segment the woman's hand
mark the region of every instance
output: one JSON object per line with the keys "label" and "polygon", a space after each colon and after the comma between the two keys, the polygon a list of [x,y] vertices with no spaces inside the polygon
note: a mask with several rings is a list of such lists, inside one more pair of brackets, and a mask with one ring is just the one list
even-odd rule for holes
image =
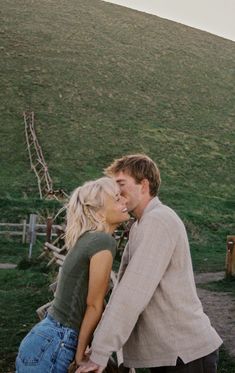
{"label": "woman's hand", "polygon": [[77,365],[75,361],[74,361],[69,365],[68,369],[68,373],[75,373],[75,372],[77,369]]}

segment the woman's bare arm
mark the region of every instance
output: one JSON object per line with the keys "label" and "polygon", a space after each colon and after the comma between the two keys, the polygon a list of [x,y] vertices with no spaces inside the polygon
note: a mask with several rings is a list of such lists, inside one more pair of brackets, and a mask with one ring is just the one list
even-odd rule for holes
{"label": "woman's bare arm", "polygon": [[104,298],[108,287],[113,260],[112,253],[108,250],[103,250],[92,256],[90,261],[89,274],[89,280],[87,302],[87,306],[86,311],[84,316],[79,334],[79,339],[75,359],[77,364],[82,361],[86,349],[90,342],[92,338],[93,333],[101,317],[103,312],[104,302]]}

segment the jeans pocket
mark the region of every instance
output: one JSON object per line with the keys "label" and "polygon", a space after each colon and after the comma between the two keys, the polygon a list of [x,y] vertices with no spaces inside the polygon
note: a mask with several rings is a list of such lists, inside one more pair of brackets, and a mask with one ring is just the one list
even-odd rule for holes
{"label": "jeans pocket", "polygon": [[36,331],[32,330],[23,340],[20,345],[18,357],[22,361],[24,365],[38,365],[43,357],[44,354],[47,350],[52,342],[53,339],[54,338],[45,334],[40,331]]}
{"label": "jeans pocket", "polygon": [[57,357],[55,368],[57,368],[54,370],[58,373],[67,372],[68,370],[69,365],[71,364],[75,357],[76,352],[76,348],[64,344],[60,350]]}

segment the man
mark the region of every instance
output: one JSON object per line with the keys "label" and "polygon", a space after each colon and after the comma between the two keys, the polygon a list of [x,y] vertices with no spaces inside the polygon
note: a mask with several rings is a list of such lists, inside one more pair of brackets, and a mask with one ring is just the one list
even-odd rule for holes
{"label": "man", "polygon": [[223,341],[212,327],[208,318],[204,313],[196,291],[186,230],[181,220],[173,210],[161,203],[157,196],[160,185],[160,173],[155,163],[146,155],[127,155],[115,161],[106,170],[106,174],[115,178],[120,187],[122,195],[127,199],[127,209],[135,216],[136,220],[131,229],[128,242],[123,255],[118,276],[118,280],[102,318],[96,330],[92,344],[92,352],[89,361],[79,367],[78,372],[86,372],[92,370],[102,372],[112,352],[123,348],[124,366],[136,368],[150,368],[151,373],[163,372],[194,373],[216,373],[218,349]]}

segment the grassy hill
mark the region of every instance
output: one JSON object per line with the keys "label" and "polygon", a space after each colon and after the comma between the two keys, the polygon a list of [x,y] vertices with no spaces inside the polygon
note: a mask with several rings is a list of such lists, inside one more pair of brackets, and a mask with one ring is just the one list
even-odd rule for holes
{"label": "grassy hill", "polygon": [[235,79],[235,43],[192,28],[153,16],[97,0],[49,0],[25,0],[18,3],[7,0],[2,4],[0,77],[1,81],[0,99],[1,111],[0,117],[1,165],[0,171],[1,221],[16,221],[32,210],[52,206],[39,201],[36,179],[30,168],[25,144],[22,112],[29,109],[35,112],[37,134],[56,187],[62,187],[69,191],[85,180],[99,176],[112,159],[126,153],[145,152],[157,162],[161,170],[163,183],[160,196],[162,200],[177,210],[186,223],[190,237],[195,268],[199,270],[220,269],[224,262],[226,234],[234,234],[235,179],[234,175]]}
{"label": "grassy hill", "polygon": [[[0,43],[0,109],[0,203],[1,221],[17,222],[32,212],[55,212],[59,203],[39,200],[36,178],[30,168],[25,142],[22,112],[29,109],[35,112],[37,134],[56,188],[62,187],[69,192],[79,184],[88,179],[100,176],[104,167],[114,158],[126,153],[143,152],[151,156],[159,165],[162,175],[161,199],[176,210],[184,220],[189,234],[194,268],[198,271],[224,270],[226,234],[235,234],[235,194],[234,190],[235,180],[235,43],[189,27],[136,11],[95,0],[23,0],[19,2],[6,0],[1,4]],[[3,328],[0,338],[0,372],[13,372],[14,360],[20,341],[36,320],[35,309],[53,297],[46,288],[54,273],[47,273],[46,264],[32,260],[30,267],[25,266],[29,245],[21,245],[17,238],[0,238],[0,261],[21,263],[16,270],[0,270],[1,298],[0,322]],[[234,372],[234,363],[225,353],[220,362],[219,373]],[[33,252],[35,258],[41,250],[41,243],[37,242]]]}

